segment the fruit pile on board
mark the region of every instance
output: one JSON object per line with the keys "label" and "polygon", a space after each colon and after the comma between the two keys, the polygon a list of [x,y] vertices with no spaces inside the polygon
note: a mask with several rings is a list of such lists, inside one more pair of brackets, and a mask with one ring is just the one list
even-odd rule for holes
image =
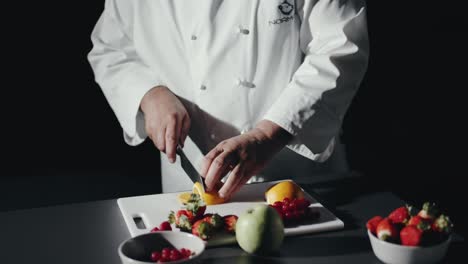
{"label": "fruit pile on board", "polygon": [[238,217],[235,215],[228,215],[222,216],[218,214],[205,214],[206,205],[198,194],[192,193],[184,205],[184,208],[175,212],[171,211],[168,217],[169,221],[161,223],[159,227],[154,227],[150,232],[165,231],[172,230],[171,224],[182,231],[191,233],[205,240],[209,240],[214,235],[221,232],[226,232],[231,234],[235,234],[235,228]]}
{"label": "fruit pile on board", "polygon": [[276,210],[282,219],[285,226],[291,226],[303,223],[309,221],[313,221],[318,219],[320,215],[317,209],[309,207],[311,203],[310,201],[304,198],[304,193],[300,187],[293,182],[289,181],[284,181],[274,185],[265,192],[265,198],[268,204]]}
{"label": "fruit pile on board", "polygon": [[412,206],[406,206],[400,207],[391,212],[387,217],[375,216],[369,220],[366,224],[367,229],[381,240],[406,246],[429,246],[441,243],[446,240],[452,231],[453,225],[451,221],[447,215],[441,214],[439,208],[433,203],[427,202],[423,204],[421,211],[415,211]]}
{"label": "fruit pile on board", "polygon": [[189,249],[183,248],[179,250],[175,248],[171,248],[167,247],[165,248],[164,248],[160,251],[153,251],[151,254],[151,260],[154,262],[165,262],[176,261],[190,258],[191,256],[195,254],[195,253],[190,251]]}
{"label": "fruit pile on board", "polygon": [[[317,220],[320,215],[316,209],[310,206],[311,202],[304,198],[304,193],[300,187],[291,181],[283,181],[269,188],[265,193],[266,204],[258,205],[239,216],[233,215],[205,214],[206,206],[227,202],[214,192],[204,192],[199,183],[195,184],[191,193],[183,193],[177,196],[184,207],[177,211],[171,211],[169,215],[169,221],[162,222],[158,227],[154,227],[150,232],[167,231],[172,230],[172,225],[184,232],[189,232],[207,241],[218,233],[226,233],[235,235],[239,246],[248,253],[260,253],[273,252],[279,249],[283,241],[284,235],[284,227],[302,223],[307,220]],[[155,252],[153,257],[159,261],[168,259],[162,257],[164,252],[171,259],[171,251]],[[176,256],[185,256],[182,251],[172,254]]]}

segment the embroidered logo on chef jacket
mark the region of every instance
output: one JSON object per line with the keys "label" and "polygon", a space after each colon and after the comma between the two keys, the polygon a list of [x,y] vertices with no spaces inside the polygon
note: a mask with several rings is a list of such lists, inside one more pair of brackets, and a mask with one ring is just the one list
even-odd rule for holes
{"label": "embroidered logo on chef jacket", "polygon": [[292,14],[294,10],[294,5],[288,2],[288,0],[284,0],[278,7],[279,12],[283,15],[285,16],[272,20],[269,21],[269,25],[278,25],[283,23],[288,22],[294,19],[294,16],[290,14]]}

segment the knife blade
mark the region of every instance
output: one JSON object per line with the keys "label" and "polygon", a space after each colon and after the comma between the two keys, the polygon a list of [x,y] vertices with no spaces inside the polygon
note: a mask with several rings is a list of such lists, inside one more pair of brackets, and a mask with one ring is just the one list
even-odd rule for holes
{"label": "knife blade", "polygon": [[186,155],[180,146],[178,146],[175,152],[179,155],[181,164],[182,167],[185,172],[192,181],[194,183],[199,182],[202,187],[203,193],[205,190],[205,183],[203,178],[200,174],[195,168],[193,164]]}

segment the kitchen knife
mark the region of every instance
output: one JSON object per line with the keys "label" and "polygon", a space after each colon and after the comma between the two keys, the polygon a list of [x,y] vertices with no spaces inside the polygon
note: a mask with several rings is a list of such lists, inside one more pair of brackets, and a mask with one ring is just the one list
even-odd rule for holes
{"label": "kitchen knife", "polygon": [[180,146],[178,146],[175,152],[179,155],[180,159],[181,165],[183,169],[192,181],[194,183],[199,182],[202,187],[203,193],[205,190],[205,185],[203,177],[200,174],[193,164],[197,164],[194,162],[190,161],[190,160]]}

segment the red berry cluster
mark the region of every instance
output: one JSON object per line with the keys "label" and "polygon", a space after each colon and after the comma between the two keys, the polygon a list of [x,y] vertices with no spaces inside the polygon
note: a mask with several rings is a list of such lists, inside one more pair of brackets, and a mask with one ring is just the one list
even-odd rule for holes
{"label": "red berry cluster", "polygon": [[151,232],[164,231],[172,231],[172,229],[171,224],[167,221],[162,222],[159,226],[160,227],[154,227],[151,231]]}
{"label": "red berry cluster", "polygon": [[176,261],[184,259],[188,259],[192,254],[192,253],[189,249],[183,248],[180,251],[175,248],[164,248],[160,251],[155,251],[151,253],[151,260],[155,262],[163,262]]}
{"label": "red berry cluster", "polygon": [[285,225],[294,224],[307,219],[314,219],[318,217],[318,212],[314,211],[309,208],[310,203],[307,199],[301,198],[295,198],[291,200],[288,198],[284,198],[283,201],[276,201],[273,205],[269,205],[277,210]]}

